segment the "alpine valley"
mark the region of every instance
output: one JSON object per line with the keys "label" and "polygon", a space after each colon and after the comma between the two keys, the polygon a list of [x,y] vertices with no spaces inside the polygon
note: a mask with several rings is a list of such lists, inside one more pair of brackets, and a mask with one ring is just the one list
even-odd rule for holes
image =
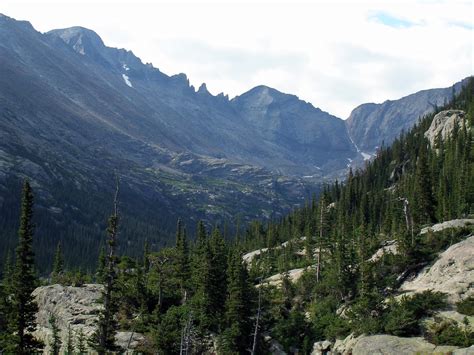
{"label": "alpine valley", "polygon": [[210,94],[203,83],[196,91],[184,74],[169,76],[125,50],[107,47],[96,33],[81,26],[38,33],[30,23],[0,16],[0,354],[38,354],[263,355],[474,354],[474,78],[470,76],[448,88],[424,90],[398,100],[359,105],[345,121],[289,94],[260,85],[234,98]]}
{"label": "alpine valley", "polygon": [[281,216],[319,191],[322,182],[344,177],[349,167],[361,166],[365,159],[370,159],[382,143],[389,144],[402,130],[411,128],[418,119],[451,99],[462,87],[463,81],[450,88],[426,90],[395,101],[361,105],[345,121],[291,95],[266,86],[258,86],[231,100],[224,95],[211,96],[204,83],[196,91],[184,74],[168,76],[150,64],[144,64],[131,51],[107,47],[94,31],[79,27],[54,30],[43,34],[35,30],[30,23],[0,15],[0,226],[3,232],[0,250],[14,250],[18,216],[18,197],[22,180],[27,176],[37,192],[38,233],[44,236],[36,252],[40,266],[51,258],[51,251],[59,240],[68,241],[67,255],[81,266],[94,264],[103,233],[117,174],[121,181],[121,211],[124,215],[122,251],[134,256],[139,252],[145,239],[157,247],[167,244],[174,232],[176,218],[181,217],[188,226],[194,226],[200,218],[210,224],[228,224],[232,230],[255,218],[272,218]]}

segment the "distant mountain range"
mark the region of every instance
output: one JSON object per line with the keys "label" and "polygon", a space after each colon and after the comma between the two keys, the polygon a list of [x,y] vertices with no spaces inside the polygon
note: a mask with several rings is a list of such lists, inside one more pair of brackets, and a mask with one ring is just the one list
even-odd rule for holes
{"label": "distant mountain range", "polygon": [[[184,74],[169,76],[149,64],[144,64],[131,51],[107,47],[95,32],[81,27],[53,30],[42,35],[29,24],[0,14],[0,222],[7,237],[5,244],[11,246],[14,240],[19,179],[29,177],[38,194],[38,209],[45,222],[38,228],[50,234],[47,244],[56,243],[59,238],[76,238],[79,248],[98,244],[110,203],[115,173],[121,177],[123,216],[139,230],[144,230],[140,235],[128,234],[125,248],[132,250],[145,238],[162,241],[173,232],[176,218],[181,215],[190,224],[201,218],[214,222],[277,216],[304,201],[326,179],[344,176],[348,166],[359,166],[384,141],[387,145],[404,129],[411,127],[419,117],[451,98],[453,88],[427,90],[396,101],[358,106],[347,121],[331,115],[298,98],[264,86],[257,87],[231,100],[222,94],[213,97],[204,84],[196,91]],[[453,87],[456,92],[462,84],[458,83]]]}
{"label": "distant mountain range", "polygon": [[352,138],[358,149],[362,151],[373,153],[383,144],[390,145],[399,135],[403,131],[407,132],[419,118],[434,111],[436,107],[440,107],[450,101],[461,89],[467,83],[468,77],[450,87],[445,88],[425,90],[415,93],[394,101],[388,100],[381,104],[368,103],[360,105],[352,111],[346,122],[349,134]]}

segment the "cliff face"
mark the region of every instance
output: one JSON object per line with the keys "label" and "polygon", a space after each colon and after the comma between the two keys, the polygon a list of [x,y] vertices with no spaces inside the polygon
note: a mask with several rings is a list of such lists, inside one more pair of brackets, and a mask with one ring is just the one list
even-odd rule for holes
{"label": "cliff face", "polygon": [[465,111],[459,110],[447,110],[439,113],[435,116],[429,128],[425,133],[425,137],[429,140],[431,146],[434,147],[438,137],[443,140],[449,138],[452,134],[455,127],[462,129],[466,127]]}

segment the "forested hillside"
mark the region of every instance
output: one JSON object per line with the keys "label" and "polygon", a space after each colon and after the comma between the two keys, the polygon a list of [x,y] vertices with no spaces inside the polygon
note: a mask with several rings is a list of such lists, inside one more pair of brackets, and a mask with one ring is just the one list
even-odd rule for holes
{"label": "forested hillside", "polygon": [[[143,247],[143,257],[135,258],[116,256],[117,244],[127,242],[120,239],[121,211],[113,210],[109,221],[107,249],[102,252],[95,274],[83,275],[65,269],[60,244],[57,251],[51,278],[41,282],[80,286],[93,281],[104,285],[102,296],[105,308],[100,311],[97,326],[88,328],[70,323],[74,331],[87,333],[91,347],[101,352],[115,348],[114,334],[118,331],[130,331],[143,335],[136,349],[146,353],[180,354],[185,353],[202,353],[213,349],[222,354],[267,353],[279,345],[288,353],[310,354],[315,342],[345,337],[350,334],[389,334],[408,337],[422,335],[434,344],[469,346],[474,343],[473,327],[467,317],[464,324],[447,323],[442,327],[427,327],[421,320],[449,306],[447,296],[432,290],[400,297],[399,287],[404,281],[435,260],[441,252],[472,235],[474,227],[467,222],[460,228],[421,230],[426,226],[452,219],[473,217],[474,209],[474,152],[472,127],[474,123],[474,80],[471,79],[454,101],[422,119],[410,132],[403,134],[389,147],[382,147],[373,161],[367,163],[364,169],[349,171],[346,180],[326,186],[320,196],[283,218],[266,223],[255,221],[244,231],[237,231],[235,239],[225,240],[222,225],[208,231],[202,222],[198,223],[195,242],[191,242],[184,225],[178,220],[175,246],[152,251],[147,243]],[[20,232],[20,243],[15,262],[4,267],[0,313],[0,349],[14,349],[18,341],[15,330],[19,309],[11,296],[21,287],[18,281],[25,264],[32,264],[32,258],[20,259],[25,248],[24,232]],[[472,285],[457,305],[457,312],[467,316],[473,315]],[[46,337],[46,341],[51,347],[60,340]],[[22,225],[29,226],[27,217],[23,212]],[[302,269],[298,280],[294,278],[296,268]],[[39,281],[29,278],[27,283],[37,285]],[[257,250],[251,257],[242,254]],[[278,273],[279,277],[267,278]]]}

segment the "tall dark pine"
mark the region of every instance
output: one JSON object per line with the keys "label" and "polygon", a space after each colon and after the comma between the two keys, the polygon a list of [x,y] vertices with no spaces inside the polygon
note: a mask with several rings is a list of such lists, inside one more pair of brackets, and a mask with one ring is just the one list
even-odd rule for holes
{"label": "tall dark pine", "polygon": [[33,247],[34,225],[32,221],[34,199],[32,189],[27,179],[23,186],[21,206],[21,210],[20,225],[18,233],[19,237],[19,243],[16,252],[16,263],[12,278],[11,291],[11,312],[9,319],[8,333],[4,350],[8,353],[24,354],[28,354],[36,352],[42,349],[43,344],[34,338],[31,333],[36,330],[35,314],[39,309],[32,295],[33,290],[38,286],[38,279],[36,275],[34,257]]}
{"label": "tall dark pine", "polygon": [[180,287],[182,299],[182,303],[186,302],[187,296],[187,292],[189,276],[189,253],[187,239],[186,235],[186,231],[183,227],[180,219],[179,218],[177,223],[176,240],[176,246],[175,246],[177,254],[177,269]]}
{"label": "tall dark pine", "polygon": [[417,162],[415,174],[415,183],[414,190],[415,194],[414,198],[415,204],[415,217],[418,223],[421,224],[430,223],[435,221],[435,213],[436,203],[432,188],[432,181],[428,164],[428,154],[426,145],[424,142],[421,146]]}
{"label": "tall dark pine", "polygon": [[227,295],[225,305],[225,316],[224,318],[226,327],[222,334],[221,341],[221,349],[223,353],[238,353],[242,354],[247,352],[250,347],[250,342],[252,330],[252,325],[250,321],[251,309],[251,290],[249,286],[249,279],[247,270],[242,263],[240,252],[235,249],[229,259],[229,263],[227,271],[228,277],[228,282]]}
{"label": "tall dark pine", "polygon": [[11,303],[9,300],[12,293],[12,287],[13,267],[10,256],[10,253],[7,253],[6,259],[2,276],[3,276],[0,285],[0,349],[2,349],[6,340],[8,339],[8,326],[9,324],[8,319],[11,312]]}
{"label": "tall dark pine", "polygon": [[209,240],[210,258],[211,256],[209,274],[210,277],[209,290],[208,290],[212,312],[215,320],[213,325],[218,325],[224,311],[224,302],[222,302],[226,296],[226,288],[227,250],[225,242],[217,226],[213,231]]}
{"label": "tall dark pine", "polygon": [[57,319],[55,315],[54,314],[50,314],[49,320],[49,324],[52,330],[52,338],[50,344],[51,349],[51,353],[54,355],[59,355],[60,353],[61,346],[62,344],[60,334],[60,329],[57,323]]}
{"label": "tall dark pine", "polygon": [[58,242],[57,248],[55,254],[53,264],[53,270],[51,276],[51,281],[53,284],[60,283],[61,281],[61,277],[64,271],[64,259],[62,253],[61,242]]}
{"label": "tall dark pine", "polygon": [[195,318],[198,323],[198,326],[201,330],[206,329],[212,325],[212,319],[211,315],[212,311],[211,306],[211,300],[209,292],[211,287],[211,278],[210,274],[211,262],[211,252],[209,246],[206,229],[203,222],[199,220],[197,228],[197,235],[192,258],[192,269],[191,276],[194,294],[192,300],[192,306]]}
{"label": "tall dark pine", "polygon": [[115,343],[115,337],[118,327],[115,317],[118,310],[117,292],[116,278],[117,280],[116,269],[116,265],[117,261],[116,252],[118,233],[118,225],[119,221],[118,206],[119,183],[117,179],[114,201],[114,208],[113,213],[109,218],[107,231],[108,235],[107,245],[108,249],[104,274],[104,289],[102,295],[103,308],[99,315],[97,329],[90,340],[90,345],[100,354],[105,354],[109,352],[119,351],[120,349]]}

